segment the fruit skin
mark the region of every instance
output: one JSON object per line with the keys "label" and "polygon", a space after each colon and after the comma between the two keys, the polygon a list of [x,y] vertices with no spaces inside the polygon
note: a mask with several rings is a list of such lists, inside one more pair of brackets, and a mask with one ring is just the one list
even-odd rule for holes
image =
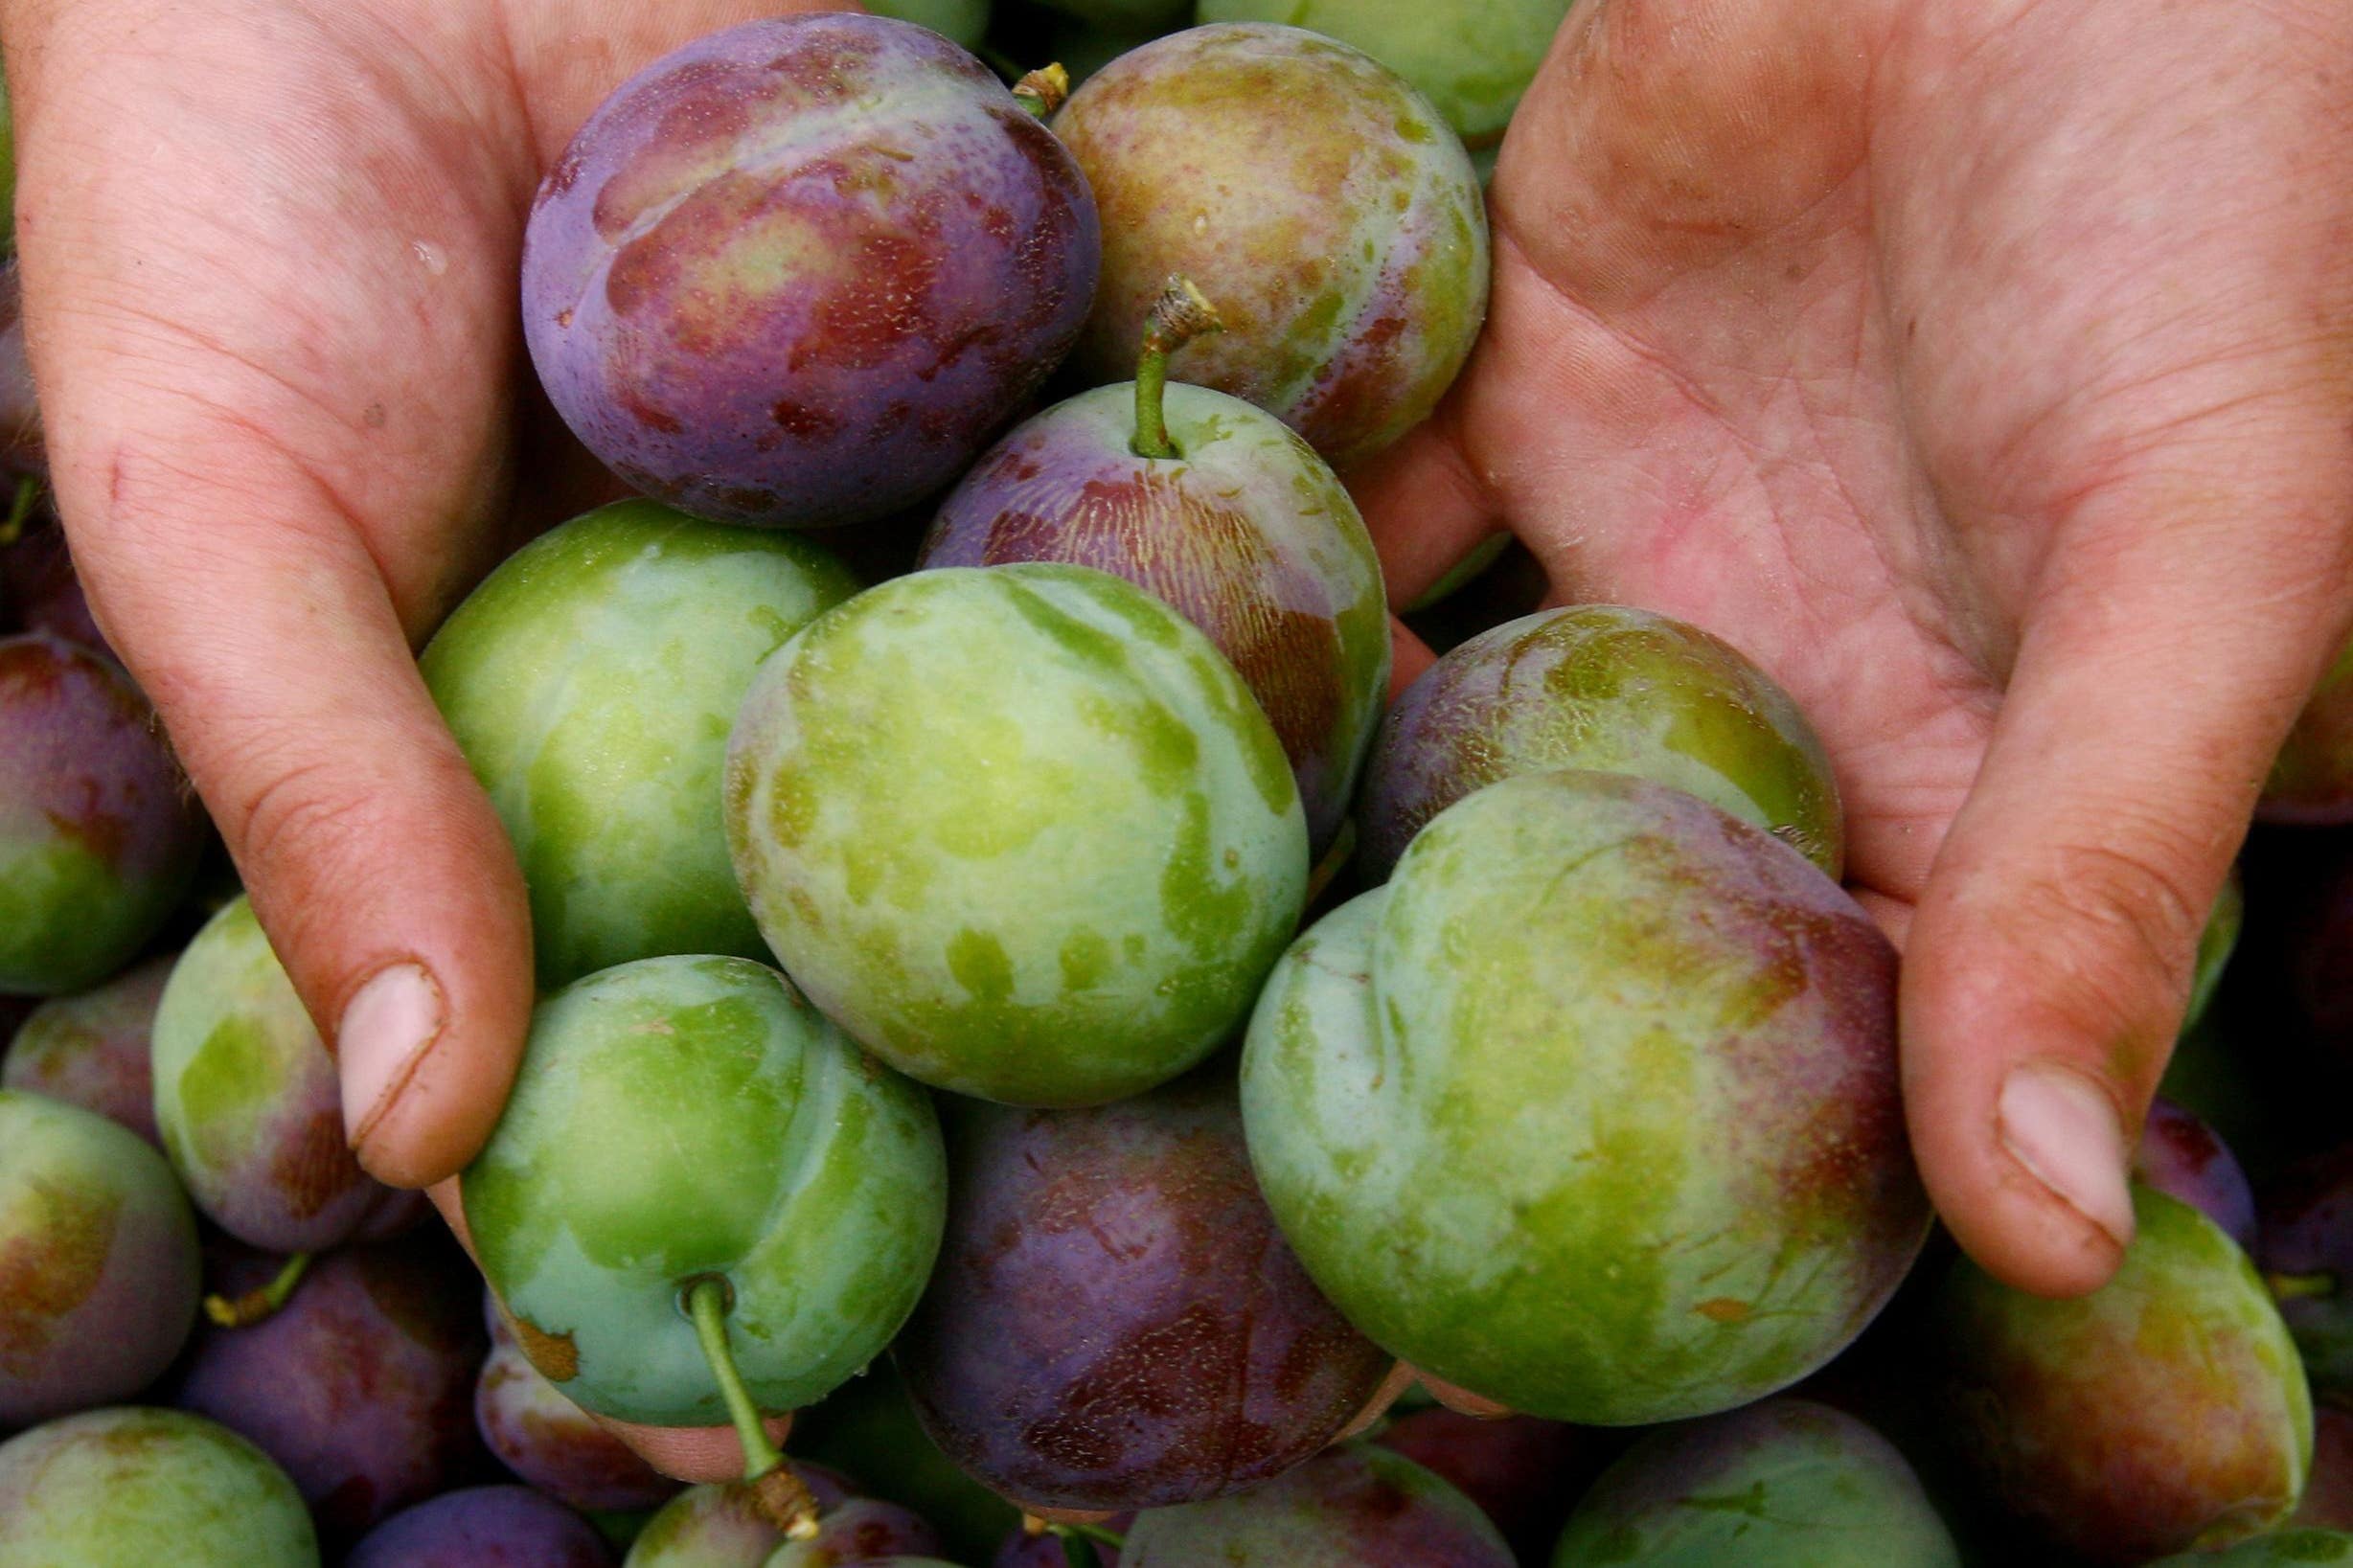
{"label": "fruit skin", "polygon": [[1070,349],[1093,296],[1100,250],[1095,211],[1085,180],[1062,147],[971,55],[927,29],[880,16],[813,14],[757,21],[713,34],[659,59],[620,87],[589,119],[540,188],[526,231],[522,278],[526,343],[550,398],[581,440],[631,487],[703,516],[802,528],[876,518],[948,484]]}
{"label": "fruit skin", "polygon": [[1324,463],[1289,427],[1245,402],[1204,388],[1173,383],[1164,389],[1165,421],[1180,460],[1138,458],[1132,382],[1084,393],[1021,424],[980,460],[943,504],[920,562],[923,567],[991,566],[1024,560],[1059,560],[1111,572],[1162,600],[1202,630],[1242,674],[1276,730],[1299,785],[1313,852],[1320,855],[1337,834],[1388,693],[1391,644],[1380,559],[1350,496]]}
{"label": "fruit skin", "polygon": [[237,1568],[318,1568],[320,1557],[312,1524],[293,1485],[257,1447],[214,1422],[176,1411],[113,1406],[55,1420],[0,1444],[0,1568],[157,1568],[160,1564],[233,1565]]}
{"label": "fruit skin", "polygon": [[1149,43],[1102,67],[1074,93],[1053,121],[1094,192],[1104,232],[1102,281],[1073,364],[1093,382],[1128,379],[1151,306],[1171,275],[1188,277],[1218,307],[1227,330],[1186,345],[1172,357],[1170,378],[1228,392],[1277,415],[1341,471],[1393,443],[1432,409],[1468,356],[1486,312],[1489,248],[1482,190],[1466,152],[1428,100],[1361,51],[1296,28],[1251,23],[1195,28]]}
{"label": "fruit skin", "polygon": [[[679,1492],[648,1520],[631,1544],[623,1568],[762,1568],[786,1539],[759,1511],[744,1488],[727,1484],[696,1486]],[[842,1508],[851,1498],[838,1478],[822,1467],[794,1461],[795,1470],[827,1512]]]}
{"label": "fruit skin", "polygon": [[2291,1521],[2292,1525],[2353,1532],[2353,1413],[2326,1402],[2315,1405],[2313,1461],[2302,1495]]}
{"label": "fruit skin", "polygon": [[2226,1546],[2284,1523],[2296,1506],[2312,1459],[2312,1412],[2296,1349],[2264,1284],[2235,1243],[2198,1210],[2136,1182],[2136,1235],[2116,1276],[2097,1292],[2068,1301],[2044,1301],[1999,1284],[1963,1258],[1943,1280],[1930,1339],[1944,1356],[1943,1418],[1963,1462],[1982,1488],[2054,1541],[2097,1562],[2138,1563],[2171,1553]]}
{"label": "fruit skin", "polygon": [[2323,1529],[2296,1529],[2258,1537],[2221,1553],[2194,1553],[2166,1557],[2147,1568],[2297,1568],[2301,1565],[2353,1561],[2353,1534]]}
{"label": "fruit skin", "polygon": [[91,990],[43,1002],[18,1027],[0,1065],[0,1087],[42,1094],[101,1113],[160,1148],[160,1135],[154,1117],[151,1066],[151,1033],[154,1014],[176,955],[164,955],[146,961]]}
{"label": "fruit skin", "polygon": [[727,821],[737,872],[770,946],[814,1003],[883,1059],[934,1087],[1013,1103],[1071,1106],[1123,1099],[1178,1075],[1230,1037],[1294,926],[1304,898],[1309,856],[1299,795],[1276,737],[1241,678],[1199,630],[1133,585],[1085,566],[1021,564],[927,571],[881,584],[810,625],[761,669],[729,742]]}
{"label": "fruit skin", "polygon": [[1486,784],[1523,772],[1574,768],[1632,774],[1682,789],[1792,844],[1836,880],[1843,868],[1843,813],[1828,755],[1795,702],[1735,648],[1698,628],[1648,611],[1617,605],[1580,605],[1539,611],[1487,630],[1448,652],[1402,694],[1383,721],[1367,771],[1359,817],[1360,867],[1368,878],[1385,878],[1416,832],[1443,808]]}
{"label": "fruit skin", "polygon": [[2353,1145],[2343,1145],[2298,1163],[2267,1185],[2260,1203],[2260,1264],[2266,1275],[2296,1279],[2302,1286],[2280,1303],[2280,1313],[2296,1341],[2310,1385],[2324,1397],[2353,1395]]}
{"label": "fruit skin", "polygon": [[820,1397],[879,1354],[911,1311],[937,1252],[944,1213],[944,1161],[935,1114],[923,1091],[867,1058],[768,967],[730,957],[647,959],[587,977],[538,1004],[514,1090],[490,1141],[462,1177],[462,1198],[477,1259],[534,1365],[585,1410],[661,1426],[717,1424],[727,1414],[678,1297],[696,1280],[721,1275],[733,1290],[728,1334],[748,1389],[764,1409],[788,1410]]}
{"label": "fruit skin", "polygon": [[213,917],[185,949],[164,989],[152,1030],[155,1115],[166,1153],[198,1210],[250,1246],[281,1254],[320,1250],[347,1239],[386,1208],[416,1203],[366,1176],[347,1145],[337,1067],[277,959],[247,899],[240,895]]}
{"label": "fruit skin", "polygon": [[491,1341],[474,1388],[474,1424],[491,1453],[527,1484],[572,1508],[589,1511],[626,1511],[659,1507],[681,1490],[681,1484],[658,1473],[606,1427],[599,1424],[534,1368],[492,1300],[485,1314]]}
{"label": "fruit skin", "polygon": [[443,1494],[391,1518],[363,1539],[345,1560],[344,1568],[608,1568],[612,1556],[602,1536],[578,1514],[522,1486],[485,1486]]}
{"label": "fruit skin", "polygon": [[1572,1503],[1606,1463],[1605,1434],[1520,1415],[1484,1420],[1443,1408],[1424,1408],[1392,1418],[1373,1440],[1430,1469],[1478,1505],[1525,1561],[1538,1561],[1551,1549]]}
{"label": "fruit skin", "polygon": [[[47,478],[44,430],[24,343],[21,273],[12,255],[0,262],[0,476]],[[0,150],[6,148],[5,102],[0,102]],[[7,214],[7,196],[0,193],[0,217]],[[0,80],[0,101],[5,100],[5,82]],[[0,151],[0,163],[9,159],[4,149]]]}
{"label": "fruit skin", "polygon": [[0,990],[46,996],[86,989],[121,968],[158,929],[191,884],[202,844],[200,822],[146,700],[117,665],[95,652],[49,634],[0,638]]}
{"label": "fruit skin", "polygon": [[[281,1308],[259,1322],[241,1328],[200,1327],[172,1402],[217,1421],[255,1443],[293,1479],[330,1547],[347,1543],[389,1515],[441,1491],[480,1461],[468,1398],[485,1350],[471,1272],[447,1236],[421,1233],[402,1240],[341,1249],[317,1258]],[[267,1283],[285,1260],[250,1252],[211,1276],[216,1290],[231,1297]]]}
{"label": "fruit skin", "polygon": [[530,893],[539,985],[544,990],[628,961],[674,954],[726,954],[765,960],[768,952],[732,877],[720,805],[726,735],[757,665],[806,623],[857,592],[857,580],[825,551],[798,537],[705,522],[641,499],[602,508],[560,526],[504,562],[451,615],[419,660],[425,682],[514,841]]}
{"label": "fruit skin", "polygon": [[176,1180],[156,1151],[122,1126],[93,1112],[37,1095],[0,1089],[0,1428],[19,1426],[133,1395],[161,1374],[178,1353],[194,1321],[199,1292],[199,1256],[194,1216]]}
{"label": "fruit skin", "polygon": [[1518,776],[1467,797],[1426,827],[1390,883],[1331,913],[1295,944],[1262,994],[1243,1056],[1243,1103],[1253,1163],[1272,1210],[1314,1279],[1356,1325],[1416,1368],[1532,1415],[1597,1424],[1637,1424],[1724,1410],[1783,1388],[1831,1359],[1885,1305],[1922,1246],[1930,1215],[1906,1139],[1895,1057],[1895,953],[1859,906],[1792,848],[1679,791],[1625,776],[1569,772]]}
{"label": "fruit skin", "polygon": [[[902,1504],[931,1522],[940,1532],[948,1550],[968,1560],[986,1557],[1007,1532],[1019,1526],[1018,1511],[957,1467],[924,1430],[892,1361],[886,1357],[812,1409],[795,1416],[792,1448],[858,1478],[859,1491]],[[812,1466],[800,1464],[805,1476]]]}
{"label": "fruit skin", "polygon": [[762,1568],[832,1568],[844,1564],[864,1564],[903,1557],[914,1557],[939,1550],[940,1542],[930,1525],[903,1507],[871,1498],[855,1498],[826,1511],[819,1520],[817,1535],[806,1541],[784,1541],[766,1558]]}
{"label": "fruit skin", "polygon": [[2353,823],[2353,643],[2348,643],[2320,681],[2286,739],[2267,781],[2256,813],[2263,821],[2308,825]]}
{"label": "fruit skin", "polygon": [[1029,1509],[1125,1511],[1223,1495],[1266,1481],[1323,1449],[1369,1400],[1393,1363],[1323,1300],[1283,1240],[1250,1173],[1232,1081],[1214,1067],[1138,1098],[1093,1109],[1047,1112],[968,1104],[949,1122],[951,1215],[940,1262],[924,1301],[892,1352],[927,1433],[967,1473]]}
{"label": "fruit skin", "polygon": [[2153,1187],[2201,1210],[2249,1253],[2256,1251],[2258,1227],[2255,1198],[2244,1170],[2217,1134],[2195,1115],[2160,1097],[2149,1106],[2132,1172]]}
{"label": "fruit skin", "polygon": [[1832,1408],[1802,1399],[1779,1398],[1646,1436],[1606,1471],[1578,1506],[1550,1560],[1554,1568],[1598,1568],[1604,1564],[1637,1562],[1656,1568],[1712,1568],[1734,1561],[1751,1568],[1960,1568],[1955,1544],[1900,1452],[1863,1422]]}
{"label": "fruit skin", "polygon": [[1478,1509],[1434,1474],[1391,1451],[1359,1442],[1335,1447],[1250,1492],[1141,1513],[1127,1534],[1119,1568],[1198,1568],[1210,1563],[1281,1564],[1283,1568],[1514,1568],[1511,1551]]}

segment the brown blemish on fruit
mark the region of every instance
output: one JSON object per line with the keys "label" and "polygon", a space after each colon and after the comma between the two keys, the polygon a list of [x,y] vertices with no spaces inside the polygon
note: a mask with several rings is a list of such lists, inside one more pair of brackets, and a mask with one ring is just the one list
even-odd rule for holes
{"label": "brown blemish on fruit", "polygon": [[579,1374],[579,1353],[573,1337],[568,1333],[551,1333],[518,1314],[509,1317],[519,1346],[525,1356],[539,1373],[553,1382],[561,1383],[574,1379]]}
{"label": "brown blemish on fruit", "polygon": [[48,1346],[53,1329],[91,1296],[103,1279],[120,1217],[121,1196],[109,1192],[68,1192],[47,1182],[35,1182],[32,1194],[40,1211],[36,1219],[0,1246],[0,1367],[16,1375],[31,1375]]}
{"label": "brown blemish on fruit", "polygon": [[1750,1303],[1731,1298],[1718,1296],[1696,1304],[1693,1310],[1718,1324],[1730,1325],[1744,1321],[1751,1314],[1752,1307]]}
{"label": "brown blemish on fruit", "polygon": [[788,435],[800,440],[823,442],[839,435],[843,427],[842,420],[831,412],[788,398],[774,403],[770,413],[773,422]]}
{"label": "brown blemish on fruit", "polygon": [[290,1137],[278,1144],[269,1166],[269,1181],[284,1202],[286,1211],[293,1219],[310,1219],[363,1179],[348,1145],[339,1108],[329,1104],[312,1112]]}

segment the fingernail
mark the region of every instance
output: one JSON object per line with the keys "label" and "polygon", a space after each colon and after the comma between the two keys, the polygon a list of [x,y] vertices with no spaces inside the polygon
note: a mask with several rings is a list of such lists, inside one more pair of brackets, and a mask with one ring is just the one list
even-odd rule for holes
{"label": "fingernail", "polygon": [[443,1029],[443,995],[429,973],[418,964],[404,962],[388,966],[364,983],[344,1009],[336,1039],[342,1095],[349,1144],[356,1149],[363,1144],[404,1087]]}
{"label": "fingernail", "polygon": [[2130,1155],[2113,1102],[2096,1084],[2078,1071],[2049,1063],[2030,1062],[2013,1068],[2003,1081],[1998,1103],[1999,1135],[2004,1147],[2039,1182],[2122,1246],[2129,1244],[2135,1221],[2126,1175]]}

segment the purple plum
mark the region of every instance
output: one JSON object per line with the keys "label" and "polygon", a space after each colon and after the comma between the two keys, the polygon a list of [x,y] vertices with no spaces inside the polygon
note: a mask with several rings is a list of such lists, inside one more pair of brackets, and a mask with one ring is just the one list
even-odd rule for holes
{"label": "purple plum", "polygon": [[1514,1568],[1511,1550],[1478,1508],[1437,1476],[1400,1455],[1372,1444],[1354,1443],[1335,1447],[1259,1488],[1240,1494],[1142,1512],[1127,1534],[1120,1568],[1201,1568],[1208,1564],[1280,1564],[1282,1568]]}
{"label": "purple plum", "polygon": [[2304,1160],[2267,1184],[2261,1202],[2259,1262],[2271,1281],[2313,1387],[2324,1396],[2353,1397],[2353,1143]]}
{"label": "purple plum", "polygon": [[[32,526],[12,544],[0,547],[0,589],[27,631],[46,631],[114,658],[113,650],[97,625],[72,560],[62,529],[52,522]],[[0,481],[0,515],[6,511],[5,483]],[[0,420],[6,420],[5,401],[0,399]],[[0,383],[5,383],[4,368],[0,368]]]}
{"label": "purple plum", "polygon": [[882,17],[824,13],[761,20],[711,34],[656,61],[620,87],[589,119],[538,190],[522,258],[526,342],[552,401],[583,443],[629,485],[684,510],[716,519],[806,527],[876,519],[949,483],[1039,385],[1073,343],[1092,299],[1100,252],[1095,212],[1085,182],[1061,144],[968,52],[929,30]]}
{"label": "purple plum", "polygon": [[1479,1506],[1524,1559],[1534,1561],[1549,1550],[1577,1494],[1608,1459],[1604,1436],[1591,1430],[1529,1417],[1480,1419],[1442,1408],[1412,1411],[1389,1422],[1375,1441],[1430,1469]]}
{"label": "purple plum", "polygon": [[345,1559],[344,1568],[609,1568],[613,1557],[603,1537],[587,1522],[562,1505],[521,1486],[488,1486],[447,1492],[389,1518],[363,1538]]}
{"label": "purple plum", "polygon": [[2254,1195],[2245,1171],[2220,1137],[2199,1118],[2161,1097],[2151,1103],[2134,1163],[2134,1174],[2151,1186],[2202,1211],[2250,1254],[2255,1251],[2258,1227]]}
{"label": "purple plum", "polygon": [[491,1350],[480,1371],[474,1396],[474,1415],[479,1433],[492,1454],[524,1481],[569,1506],[585,1511],[630,1511],[659,1507],[681,1489],[681,1484],[659,1473],[606,1427],[596,1421],[533,1367],[494,1302],[485,1315],[491,1331]]}
{"label": "purple plum", "polygon": [[841,1565],[863,1564],[896,1557],[927,1557],[941,1549],[937,1533],[921,1517],[903,1507],[873,1498],[854,1498],[825,1511],[818,1520],[816,1534],[810,1539],[785,1542],[768,1557],[762,1568],[837,1568]]}
{"label": "purple plum", "polygon": [[43,1002],[18,1028],[0,1066],[0,1087],[49,1095],[103,1115],[161,1148],[154,1116],[150,1058],[152,1023],[162,990],[175,961],[175,954],[149,959],[88,992]]}

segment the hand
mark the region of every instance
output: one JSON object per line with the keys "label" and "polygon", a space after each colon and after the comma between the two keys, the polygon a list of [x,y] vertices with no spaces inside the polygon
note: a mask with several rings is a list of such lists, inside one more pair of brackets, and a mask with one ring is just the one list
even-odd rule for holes
{"label": "hand", "polygon": [[2125,1166],[2184,1007],[2194,944],[2286,727],[2353,620],[2353,11],[2320,0],[2153,7],[2138,0],[1579,0],[1510,131],[1492,190],[1496,271],[1489,331],[1438,417],[1357,484],[1402,604],[1498,524],[1515,529],[1549,570],[1556,599],[1635,602],[1690,620],[1744,648],[1796,696],[1829,745],[1849,813],[1849,881],[1908,951],[1900,1007],[1908,1124],[1924,1177],[1948,1227],[1997,1276],[2045,1295],[2089,1291],[2113,1272],[2132,1229]]}
{"label": "hand", "polygon": [[[0,0],[22,168],[19,206],[28,340],[44,412],[57,499],[99,622],[158,708],[300,992],[339,1051],[349,1130],[364,1166],[400,1186],[439,1182],[466,1166],[494,1125],[514,1073],[534,997],[527,905],[513,851],[418,676],[411,650],[505,546],[514,473],[530,473],[529,512],[550,522],[601,496],[603,478],[528,390],[515,289],[522,224],[539,177],[604,93],[654,56],[717,27],[797,8],[788,0]],[[632,1440],[673,1474],[717,1479],[740,1465],[733,1433],[639,1433]]]}

